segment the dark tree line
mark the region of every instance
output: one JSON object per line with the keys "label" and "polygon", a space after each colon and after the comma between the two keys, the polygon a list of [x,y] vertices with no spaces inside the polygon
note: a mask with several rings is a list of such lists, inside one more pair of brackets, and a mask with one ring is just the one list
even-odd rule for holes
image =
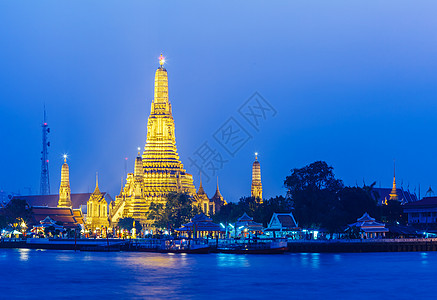
{"label": "dark tree line", "polygon": [[336,178],[332,167],[323,161],[317,161],[304,167],[291,170],[291,174],[283,181],[287,191],[286,197],[278,196],[265,201],[261,204],[257,203],[253,197],[243,197],[236,203],[231,202],[222,207],[220,211],[213,216],[214,222],[235,222],[244,212],[253,217],[255,222],[259,222],[266,226],[274,212],[288,212],[292,211],[301,228],[324,228],[331,232],[343,231],[347,225],[353,223],[366,212],[377,219],[392,223],[402,221],[402,208],[399,202],[391,201],[387,205],[378,206],[377,201],[379,196],[373,188],[375,183],[361,187],[346,187],[341,180]]}

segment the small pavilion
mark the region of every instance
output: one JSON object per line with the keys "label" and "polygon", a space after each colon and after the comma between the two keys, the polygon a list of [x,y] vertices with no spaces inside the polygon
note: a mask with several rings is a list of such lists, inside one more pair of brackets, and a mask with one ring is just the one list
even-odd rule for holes
{"label": "small pavilion", "polygon": [[349,228],[354,227],[354,226],[360,229],[361,234],[361,238],[378,238],[385,237],[386,233],[390,230],[386,228],[384,223],[376,222],[374,217],[373,219],[367,212],[362,215],[364,216],[357,219],[357,222],[349,225],[348,224]]}
{"label": "small pavilion", "polygon": [[185,224],[180,228],[175,230],[178,232],[189,237],[195,238],[210,237],[216,237],[221,235],[224,231],[220,225],[213,223],[211,218],[207,217],[204,213],[200,213],[191,219],[191,222]]}
{"label": "small pavilion", "polygon": [[263,232],[263,227],[261,223],[254,222],[252,217],[248,216],[245,212],[237,221],[235,225],[235,227],[241,234],[241,236],[247,237],[248,234],[254,234],[252,235],[262,234]]}

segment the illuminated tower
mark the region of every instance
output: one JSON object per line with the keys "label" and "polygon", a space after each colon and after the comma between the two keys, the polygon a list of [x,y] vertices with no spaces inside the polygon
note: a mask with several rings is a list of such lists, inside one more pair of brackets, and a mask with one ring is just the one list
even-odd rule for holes
{"label": "illuminated tower", "polygon": [[67,155],[64,155],[64,164],[62,165],[61,172],[61,182],[60,186],[59,193],[58,207],[72,207],[71,198],[71,194],[69,178],[69,167],[66,161],[67,159]]}
{"label": "illuminated tower", "polygon": [[255,153],[255,160],[253,164],[252,171],[252,176],[251,193],[251,197],[257,198],[259,202],[262,203],[262,190],[261,175],[260,164],[257,159],[257,157],[258,153]]}
{"label": "illuminated tower", "polygon": [[397,192],[396,184],[395,173],[395,162],[394,164],[394,171],[393,184],[392,189],[389,195],[390,196],[389,200],[394,200],[398,201],[399,200]]}
{"label": "illuminated tower", "polygon": [[43,195],[48,195],[50,194],[49,171],[48,162],[49,164],[48,153],[48,147],[50,146],[50,142],[48,140],[48,134],[50,130],[46,121],[46,116],[45,105],[44,107],[44,117],[42,125],[42,140],[41,163],[41,167],[40,190],[40,194]]}
{"label": "illuminated tower", "polygon": [[[116,202],[112,211],[114,215],[118,217],[117,211],[123,209],[122,217],[132,217],[138,220],[145,225],[149,225],[153,222],[147,219],[150,203],[160,203],[164,204],[166,200],[166,195],[170,192],[184,192],[190,195],[195,195],[196,191],[193,184],[193,179],[191,175],[186,172],[177,152],[175,137],[175,126],[172,114],[171,104],[168,98],[168,80],[167,71],[164,67],[165,60],[161,53],[159,60],[160,66],[156,71],[155,76],[154,98],[151,104],[151,111],[148,119],[146,143],[142,155],[137,157],[135,163],[135,172],[127,175],[127,181],[121,196],[116,197]],[[113,222],[116,222],[115,218],[111,218]]]}

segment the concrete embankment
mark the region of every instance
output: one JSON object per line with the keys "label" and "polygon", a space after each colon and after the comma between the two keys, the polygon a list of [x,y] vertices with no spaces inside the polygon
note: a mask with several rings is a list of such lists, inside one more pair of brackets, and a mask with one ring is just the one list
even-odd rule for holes
{"label": "concrete embankment", "polygon": [[433,238],[434,239],[391,239],[359,240],[337,240],[317,241],[299,240],[288,242],[289,252],[298,253],[325,253],[332,252],[330,253],[349,252],[399,252],[432,251],[437,251],[437,239]]}

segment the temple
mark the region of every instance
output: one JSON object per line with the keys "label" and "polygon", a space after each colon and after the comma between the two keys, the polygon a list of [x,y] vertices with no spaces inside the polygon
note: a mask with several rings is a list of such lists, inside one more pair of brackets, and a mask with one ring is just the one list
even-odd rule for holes
{"label": "temple", "polygon": [[60,186],[59,193],[58,207],[72,207],[71,196],[70,184],[69,179],[69,167],[66,161],[67,159],[67,155],[64,155],[64,163],[61,168],[61,182]]}
{"label": "temple", "polygon": [[201,175],[200,176],[200,181],[199,188],[196,194],[196,199],[200,206],[204,214],[209,215],[211,215],[215,213],[215,204],[213,200],[208,198],[207,194],[206,193],[203,188],[202,184]]}
{"label": "temple", "polygon": [[106,199],[105,201],[104,193],[100,192],[98,185],[98,177],[96,174],[96,186],[94,191],[91,195],[87,203],[87,207],[86,226],[88,230],[91,230],[91,232],[95,232],[100,231],[104,228],[106,229],[109,225],[108,214],[108,207]]}
{"label": "temple", "polygon": [[[175,125],[172,113],[171,104],[168,97],[168,78],[167,71],[164,67],[165,60],[162,54],[159,59],[160,67],[156,70],[155,77],[154,98],[151,104],[151,110],[147,125],[147,138],[142,156],[139,151],[135,161],[134,173],[129,173],[125,184],[122,190],[110,207],[111,223],[117,223],[119,218],[127,217],[131,217],[139,221],[148,228],[154,221],[146,219],[151,202],[165,204],[166,200],[166,195],[171,192],[183,192],[197,198],[192,176],[186,172],[177,152],[175,137]],[[209,202],[207,206],[203,205],[202,209],[206,208],[206,214],[210,211]],[[205,200],[203,204],[207,204]]]}
{"label": "temple", "polygon": [[255,198],[256,199],[261,203],[263,202],[262,197],[262,190],[261,175],[260,164],[257,159],[258,153],[255,153],[255,160],[252,167],[252,176],[251,193],[251,197]]}

